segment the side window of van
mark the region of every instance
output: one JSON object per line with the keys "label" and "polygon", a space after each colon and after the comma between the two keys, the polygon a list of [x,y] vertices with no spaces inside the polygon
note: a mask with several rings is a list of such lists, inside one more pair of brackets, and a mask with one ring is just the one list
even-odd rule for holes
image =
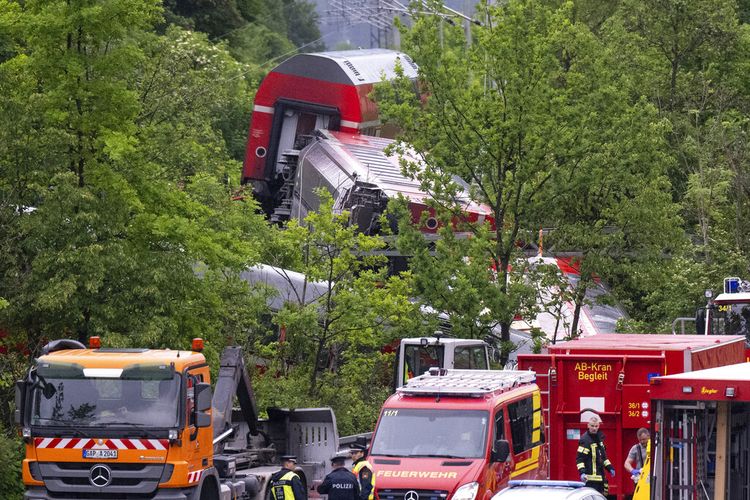
{"label": "side window of van", "polygon": [[499,408],[495,417],[494,436],[493,441],[501,440],[505,439],[504,430],[504,419],[503,412],[502,408]]}
{"label": "side window of van", "polygon": [[530,449],[536,443],[532,443],[533,419],[533,411],[532,397],[530,396],[521,400],[509,404],[508,409],[514,454],[518,454]]}

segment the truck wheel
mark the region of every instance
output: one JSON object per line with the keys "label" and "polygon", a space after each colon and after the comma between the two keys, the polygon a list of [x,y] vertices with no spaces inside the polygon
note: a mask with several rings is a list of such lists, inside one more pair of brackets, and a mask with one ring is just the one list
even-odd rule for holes
{"label": "truck wheel", "polygon": [[213,481],[206,482],[202,485],[200,496],[200,500],[220,500],[219,494]]}

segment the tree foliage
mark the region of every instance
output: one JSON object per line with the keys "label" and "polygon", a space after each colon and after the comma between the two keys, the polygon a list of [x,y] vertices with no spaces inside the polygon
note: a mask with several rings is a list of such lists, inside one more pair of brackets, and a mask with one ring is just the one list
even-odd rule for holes
{"label": "tree foliage", "polygon": [[[292,269],[305,275],[305,285],[296,295],[286,298],[286,303],[273,320],[284,334],[270,343],[265,336],[255,338],[254,349],[268,362],[268,368],[256,381],[259,397],[266,405],[299,406],[330,406],[336,410],[340,433],[369,430],[375,422],[379,406],[387,395],[392,383],[392,359],[382,349],[397,338],[422,334],[423,328],[418,306],[408,299],[412,296],[409,275],[386,277],[383,256],[377,252],[385,247],[381,238],[357,233],[355,226],[348,225],[349,213],[334,213],[332,197],[326,192],[322,192],[319,212],[310,212],[301,225],[293,221],[279,234],[267,262]],[[291,280],[286,271],[280,269],[281,276]]]}
{"label": "tree foliage", "polygon": [[[41,340],[69,336],[84,340],[93,334],[108,334],[114,342],[173,346],[194,336],[207,337],[222,346],[226,335],[242,336],[252,317],[231,310],[240,289],[247,296],[247,287],[237,280],[237,272],[260,255],[256,237],[267,228],[251,202],[231,202],[240,164],[231,158],[232,140],[228,135],[238,102],[250,95],[239,76],[240,68],[225,52],[191,35],[172,31],[159,41],[149,33],[160,14],[159,2],[148,0],[107,3],[85,0],[73,2],[22,2],[0,17],[17,16],[12,29],[19,48],[16,55],[0,65],[0,83],[3,93],[0,156],[3,239],[2,291],[10,305],[2,311],[2,322],[9,330],[23,332],[33,347]],[[207,93],[204,87],[208,79],[214,84]]]}
{"label": "tree foliage", "polygon": [[[405,81],[399,86],[382,85],[379,95],[385,115],[403,128],[402,140],[421,153],[427,168],[406,164],[406,171],[418,177],[435,199],[436,205],[456,217],[461,211],[453,175],[468,180],[473,200],[488,205],[496,223],[491,228],[466,225],[460,228],[475,236],[468,244],[456,238],[457,245],[474,247],[472,253],[456,248],[459,254],[471,256],[472,266],[489,266],[497,271],[497,280],[483,280],[484,286],[476,289],[478,298],[503,297],[503,301],[490,299],[485,308],[503,328],[502,340],[507,342],[512,315],[525,307],[524,294],[512,288],[523,283],[521,271],[524,267],[518,241],[529,241],[540,227],[554,227],[560,251],[565,244],[584,252],[585,276],[604,272],[615,248],[627,252],[627,243],[642,249],[647,240],[653,254],[666,244],[661,228],[672,222],[671,201],[660,194],[670,184],[664,174],[663,127],[654,109],[642,101],[632,102],[619,81],[604,46],[588,28],[572,18],[572,3],[554,9],[534,0],[514,2],[487,8],[488,24],[475,30],[472,46],[466,48],[461,30],[441,26],[435,17],[422,17],[405,35],[406,48],[419,66],[424,100],[418,99]],[[655,214],[636,214],[646,198]],[[446,283],[428,278],[442,294]],[[619,228],[614,234],[604,229],[611,226]],[[453,265],[457,277],[462,266]],[[585,291],[586,281],[581,279],[581,290]],[[451,245],[447,237],[440,244]]]}
{"label": "tree foliage", "polygon": [[196,0],[166,0],[165,4],[167,23],[205,32],[213,40],[225,39],[229,41],[230,51],[241,60],[250,63],[262,63],[291,52],[296,48],[309,52],[322,50],[324,46],[320,40],[321,36],[318,26],[318,17],[314,4],[306,0],[220,0],[216,1]]}

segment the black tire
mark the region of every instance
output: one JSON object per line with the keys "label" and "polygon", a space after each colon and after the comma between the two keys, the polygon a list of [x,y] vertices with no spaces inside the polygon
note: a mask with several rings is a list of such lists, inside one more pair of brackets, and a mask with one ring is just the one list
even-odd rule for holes
{"label": "black tire", "polygon": [[220,500],[220,495],[216,483],[212,480],[208,480],[203,483],[200,494],[199,499],[202,500]]}

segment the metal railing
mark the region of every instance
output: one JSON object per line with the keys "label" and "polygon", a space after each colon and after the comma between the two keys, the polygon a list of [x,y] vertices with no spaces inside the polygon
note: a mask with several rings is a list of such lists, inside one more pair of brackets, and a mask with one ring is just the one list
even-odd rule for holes
{"label": "metal railing", "polygon": [[[677,317],[672,323],[672,335],[682,334],[682,335],[686,334],[685,323],[690,322],[695,323],[696,319],[693,317]],[[695,327],[693,327],[686,333],[691,334],[695,333]],[[676,329],[679,323],[679,333]]]}

